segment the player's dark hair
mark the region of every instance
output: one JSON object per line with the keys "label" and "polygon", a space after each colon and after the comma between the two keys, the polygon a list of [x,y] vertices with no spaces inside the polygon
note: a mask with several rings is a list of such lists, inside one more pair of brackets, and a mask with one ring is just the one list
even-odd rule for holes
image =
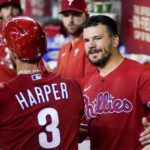
{"label": "player's dark hair", "polygon": [[109,17],[104,15],[96,15],[89,17],[86,21],[84,25],[84,28],[92,27],[93,26],[97,26],[98,24],[102,24],[107,26],[108,30],[109,31],[111,35],[118,35],[118,33],[117,26],[115,21]]}

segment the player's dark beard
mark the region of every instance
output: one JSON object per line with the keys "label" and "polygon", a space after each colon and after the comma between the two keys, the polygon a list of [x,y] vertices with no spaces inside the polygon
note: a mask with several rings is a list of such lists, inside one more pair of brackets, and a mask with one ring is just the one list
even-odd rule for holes
{"label": "player's dark beard", "polygon": [[90,54],[88,52],[87,56],[91,64],[97,67],[99,67],[103,68],[106,64],[110,58],[112,54],[110,53],[106,54],[108,55],[102,58],[97,60],[98,61],[91,61],[93,60],[89,59],[88,55]]}
{"label": "player's dark beard", "polygon": [[72,33],[70,33],[71,35],[75,37],[79,37],[83,32],[83,26],[82,26],[78,28],[77,28],[76,32]]}
{"label": "player's dark beard", "polygon": [[83,32],[83,24],[79,26],[78,26],[74,32],[69,32],[67,28],[65,26],[66,32],[67,30],[69,34],[75,37],[79,37]]}

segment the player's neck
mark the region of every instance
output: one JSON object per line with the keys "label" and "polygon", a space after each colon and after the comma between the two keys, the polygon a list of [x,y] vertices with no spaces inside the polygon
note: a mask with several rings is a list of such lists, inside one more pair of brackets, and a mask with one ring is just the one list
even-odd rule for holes
{"label": "player's neck", "polygon": [[37,64],[33,64],[24,62],[19,62],[17,63],[16,64],[17,74],[31,74],[36,73],[41,71],[39,70]]}
{"label": "player's neck", "polygon": [[114,70],[123,62],[124,58],[118,53],[117,53],[111,58],[110,59],[107,64],[103,67],[98,67],[100,76],[106,77],[104,76],[106,76]]}
{"label": "player's neck", "polygon": [[71,39],[71,43],[73,47],[77,41],[81,38],[82,34],[77,36],[70,35]]}

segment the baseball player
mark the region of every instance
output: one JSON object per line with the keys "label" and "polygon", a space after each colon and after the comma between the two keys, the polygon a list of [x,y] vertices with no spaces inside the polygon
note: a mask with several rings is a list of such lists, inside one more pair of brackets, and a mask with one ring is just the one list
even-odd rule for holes
{"label": "baseball player", "polygon": [[2,31],[2,27],[4,23],[5,25],[5,22],[13,17],[18,16],[22,14],[22,9],[20,3],[20,1],[18,0],[1,0],[0,3],[0,21],[1,19],[0,24],[0,82],[7,81],[15,77],[16,75],[16,73],[14,69],[16,69],[13,67],[15,67],[10,57],[10,55],[7,47],[4,46],[3,42]]}
{"label": "baseball player", "polygon": [[3,34],[8,46],[11,51],[16,63],[17,77],[10,81],[0,85],[0,149],[19,150],[40,150],[44,149],[59,150],[76,150],[78,141],[79,131],[80,118],[82,114],[83,110],[83,103],[81,91],[78,84],[75,80],[68,79],[56,74],[52,73],[45,72],[44,69],[41,69],[40,65],[42,61],[42,57],[46,52],[46,42],[45,35],[43,31],[41,26],[31,18],[27,17],[15,17],[8,21],[5,25]]}
{"label": "baseball player", "polygon": [[84,46],[83,38],[82,33],[83,35],[83,25],[88,16],[86,8],[86,4],[84,0],[61,0],[61,13],[60,11],[62,21],[64,25],[64,26],[69,34],[71,39],[69,43],[65,44],[60,50],[58,57],[57,68],[57,72],[70,77],[76,80],[81,84],[81,81],[92,74],[97,70],[94,66],[91,65],[86,57]]}
{"label": "baseball player", "polygon": [[85,24],[83,34],[85,44],[86,54],[92,65],[96,66],[98,70],[85,84],[83,91],[85,106],[85,114],[88,124],[84,124],[83,127],[88,128],[89,133],[91,141],[91,150],[141,150],[142,146],[139,140],[140,134],[144,129],[142,124],[142,120],[143,116],[149,117],[150,113],[150,70],[146,68],[142,65],[132,60],[122,57],[117,48],[119,43],[119,38],[116,24],[114,20],[106,16],[101,16],[99,15],[90,17]]}

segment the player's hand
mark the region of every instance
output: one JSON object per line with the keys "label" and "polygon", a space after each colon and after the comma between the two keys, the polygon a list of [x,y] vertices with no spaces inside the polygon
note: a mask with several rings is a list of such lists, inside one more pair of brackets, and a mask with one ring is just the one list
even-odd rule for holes
{"label": "player's hand", "polygon": [[146,145],[147,146],[143,146],[145,147],[141,149],[143,150],[150,150],[150,145]]}
{"label": "player's hand", "polygon": [[150,150],[150,121],[149,123],[146,117],[143,117],[142,120],[142,124],[145,130],[140,134],[140,139],[138,140],[142,143],[141,144],[145,146],[144,149],[141,150],[148,150],[149,147],[149,150]]}

